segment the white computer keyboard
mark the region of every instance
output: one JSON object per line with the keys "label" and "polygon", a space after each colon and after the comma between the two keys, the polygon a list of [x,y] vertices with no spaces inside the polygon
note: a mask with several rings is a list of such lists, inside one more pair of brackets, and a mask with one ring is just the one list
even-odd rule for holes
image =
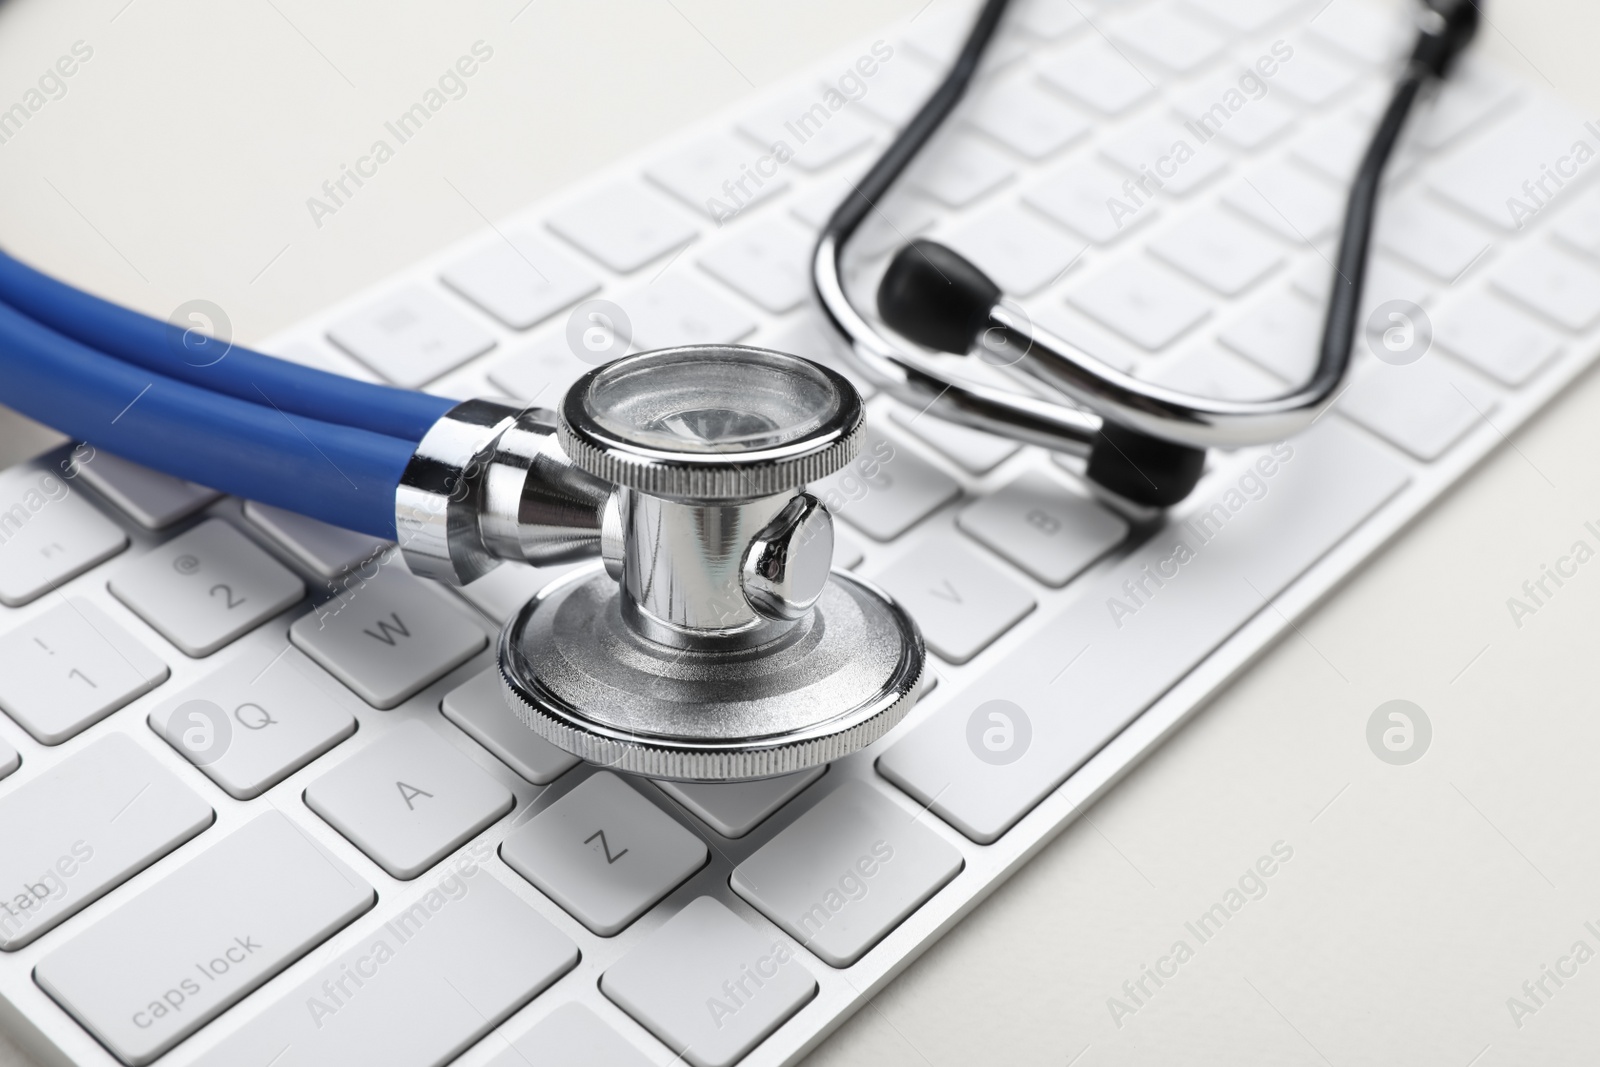
{"label": "white computer keyboard", "polygon": [[[1217,456],[1194,498],[1153,529],[1097,506],[1051,457],[873,399],[865,458],[821,487],[844,526],[837,564],[863,572],[907,605],[926,633],[937,685],[902,726],[860,756],[787,779],[717,787],[651,783],[577,765],[510,719],[490,669],[495,628],[552,574],[508,566],[459,594],[413,579],[381,543],[155,475],[90,449],[64,449],[0,475],[0,1028],[78,1064],[309,1065],[795,1063],[1360,563],[1585,368],[1600,345],[1600,194],[1584,187],[1600,133],[1543,91],[1474,62],[1415,125],[1387,192],[1366,304],[1407,301],[1434,342],[1419,360],[1361,354],[1349,389],[1308,434],[1273,447]],[[1020,4],[962,116],[861,234],[860,281],[910,235],[930,232],[972,258],[1051,330],[1138,374],[1217,396],[1266,395],[1310,369],[1348,179],[1407,35],[1392,11],[1353,0],[1035,0]],[[837,362],[806,286],[809,244],[834,203],[937,80],[970,11],[939,3],[753,101],[506,220],[264,346],[291,358],[456,396],[499,394],[550,404],[584,370],[582,332],[627,318],[635,350],[697,342],[750,342]]]}

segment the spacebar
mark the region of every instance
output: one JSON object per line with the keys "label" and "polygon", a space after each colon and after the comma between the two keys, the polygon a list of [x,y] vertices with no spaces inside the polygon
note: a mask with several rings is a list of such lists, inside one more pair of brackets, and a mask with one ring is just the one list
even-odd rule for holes
{"label": "spacebar", "polygon": [[894,744],[879,761],[879,771],[977,843],[994,842],[1094,753],[1408,482],[1406,469],[1374,443],[1330,418],[1291,442],[1276,446],[1275,459],[1220,481],[1188,520],[1170,525],[1092,583],[1064,612]]}

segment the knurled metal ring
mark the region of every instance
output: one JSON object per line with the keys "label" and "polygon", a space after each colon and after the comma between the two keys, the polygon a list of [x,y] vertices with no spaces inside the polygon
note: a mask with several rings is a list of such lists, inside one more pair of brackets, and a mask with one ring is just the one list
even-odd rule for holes
{"label": "knurled metal ring", "polygon": [[[631,356],[588,372],[569,389],[559,409],[557,433],[561,446],[576,467],[602,480],[658,497],[702,501],[737,501],[789,492],[819,480],[847,466],[859,453],[865,429],[863,404],[853,385],[836,371],[798,356],[745,346],[705,345],[656,350]],[[590,387],[600,376],[653,360],[665,362],[672,357],[708,354],[735,359],[748,355],[798,361],[825,377],[839,397],[837,409],[821,426],[791,441],[765,448],[722,452],[690,452],[650,446],[601,425],[587,408]]]}

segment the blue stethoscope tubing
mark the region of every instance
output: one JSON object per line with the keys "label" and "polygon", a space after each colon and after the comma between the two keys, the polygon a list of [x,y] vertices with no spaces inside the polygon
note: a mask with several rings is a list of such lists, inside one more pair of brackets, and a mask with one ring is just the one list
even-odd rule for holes
{"label": "blue stethoscope tubing", "polygon": [[361,381],[306,367],[178,328],[68,286],[0,252],[0,392],[8,405],[61,432],[132,461],[237,496],[292,510],[334,525],[388,539],[395,538],[395,489],[423,434],[456,403],[453,399]]}

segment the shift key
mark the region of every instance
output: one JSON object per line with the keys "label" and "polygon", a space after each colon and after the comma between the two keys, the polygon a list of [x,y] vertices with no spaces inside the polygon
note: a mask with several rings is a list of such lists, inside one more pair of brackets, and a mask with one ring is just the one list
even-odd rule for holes
{"label": "shift key", "polygon": [[94,742],[49,771],[0,799],[0,952],[19,949],[211,825],[214,810],[127,735],[114,733]]}
{"label": "shift key", "polygon": [[376,899],[374,890],[278,811],[258,817],[43,959],[34,972],[37,983],[125,1064],[136,1067],[153,1061],[372,906]]}

